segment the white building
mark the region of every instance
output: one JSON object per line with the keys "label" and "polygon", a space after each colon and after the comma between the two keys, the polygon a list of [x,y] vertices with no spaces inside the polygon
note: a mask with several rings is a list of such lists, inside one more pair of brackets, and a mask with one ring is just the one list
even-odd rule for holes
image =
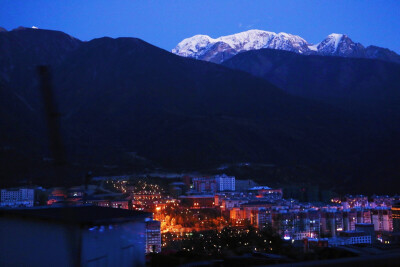
{"label": "white building", "polygon": [[371,215],[372,213],[372,222],[374,226],[375,231],[386,232],[392,232],[393,230],[393,223],[392,212],[390,208],[386,207],[376,207],[376,208],[372,210]]}
{"label": "white building", "polygon": [[146,222],[146,253],[157,253],[161,252],[161,225],[160,221],[153,220],[149,220],[151,221]]}
{"label": "white building", "polygon": [[1,191],[1,195],[0,200],[1,198],[0,206],[3,207],[33,207],[34,205],[34,189],[22,188],[18,189],[2,189]]}
{"label": "white building", "polygon": [[295,240],[302,240],[306,238],[312,238],[312,233],[309,231],[305,231],[307,232],[296,232],[294,233],[292,238]]}
{"label": "white building", "polygon": [[367,235],[362,235],[364,236],[356,236],[350,237],[348,241],[350,245],[351,244],[370,244],[372,243],[371,236]]}
{"label": "white building", "polygon": [[340,238],[341,238],[345,241],[345,245],[364,244],[371,244],[372,242],[372,240],[371,235],[366,234],[368,233],[357,231],[344,231],[340,233]]}
{"label": "white building", "polygon": [[223,175],[219,175],[215,176],[216,184],[217,182],[217,190],[220,191],[235,191],[235,177],[233,176],[228,176],[225,174],[221,174]]}
{"label": "white building", "polygon": [[0,266],[115,266],[145,266],[145,247],[146,237],[145,222],[151,218],[151,213],[119,209],[90,206],[77,206],[73,207],[50,207],[15,209],[0,209]]}
{"label": "white building", "polygon": [[371,236],[365,235],[361,236],[343,237],[337,237],[327,238],[329,247],[344,246],[348,245],[363,244],[370,244],[372,243]]}

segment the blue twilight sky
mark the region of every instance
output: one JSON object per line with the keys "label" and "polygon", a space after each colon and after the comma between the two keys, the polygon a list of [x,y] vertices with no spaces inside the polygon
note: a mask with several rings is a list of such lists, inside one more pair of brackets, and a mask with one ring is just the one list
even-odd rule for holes
{"label": "blue twilight sky", "polygon": [[126,0],[24,0],[0,0],[0,26],[10,30],[19,26],[36,26],[40,28],[58,30],[65,32],[81,40],[89,40],[94,38],[106,36],[115,37],[137,37],[162,48],[170,50],[183,39],[198,34],[206,34],[214,38],[251,29],[257,29],[278,32],[285,32],[299,35],[311,43],[318,43],[330,33],[345,33],[353,40],[367,46],[372,44],[388,48],[400,54],[400,0],[387,0],[383,1],[357,0],[350,1],[338,0],[277,0],[271,1],[206,0],[199,1],[189,0],[142,1]]}

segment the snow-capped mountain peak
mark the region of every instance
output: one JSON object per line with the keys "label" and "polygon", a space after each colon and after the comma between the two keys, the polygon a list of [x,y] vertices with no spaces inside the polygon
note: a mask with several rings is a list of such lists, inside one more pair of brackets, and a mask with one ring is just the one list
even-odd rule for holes
{"label": "snow-capped mountain peak", "polygon": [[332,54],[336,52],[342,39],[345,35],[343,34],[331,33],[333,34],[328,35],[323,41],[319,43],[317,47],[317,51],[320,51],[324,53],[332,53]]}
{"label": "snow-capped mountain peak", "polygon": [[335,51],[336,51],[338,47],[340,42],[342,39],[344,35],[342,34],[333,33],[329,35],[328,36],[327,40],[328,39],[330,43],[332,43],[335,49]]}
{"label": "snow-capped mountain peak", "polygon": [[203,51],[215,40],[206,35],[195,35],[195,36],[188,38],[185,39],[178,44],[172,51],[173,53],[178,54],[182,56],[189,57],[193,57],[192,55],[201,53]]}
{"label": "snow-capped mountain peak", "polygon": [[326,37],[323,41],[318,44],[317,49],[319,54],[324,55],[346,56],[355,57],[362,57],[365,49],[361,44],[353,42],[347,35],[343,34],[332,33]]}
{"label": "snow-capped mountain peak", "polygon": [[240,50],[251,50],[252,48],[256,49],[260,49],[274,37],[277,33],[272,32],[257,30],[251,30],[231,35],[225,36],[220,37],[215,40],[220,41],[228,44],[232,48]]}
{"label": "snow-capped mountain peak", "polygon": [[[206,35],[197,35],[185,39],[178,44],[172,51],[174,53],[182,56],[205,60],[219,63],[240,52],[244,51],[255,50],[263,48],[267,48],[285,50],[302,53],[309,49],[307,47],[308,43],[304,39],[298,36],[286,33],[280,33],[258,30],[248,30],[248,31],[226,36],[222,36],[214,39]],[[222,56],[220,52],[224,53]]]}
{"label": "snow-capped mountain peak", "polygon": [[309,43],[300,36],[282,32],[278,33],[254,29],[230,35],[215,38],[205,35],[197,35],[183,40],[171,51],[178,55],[212,62],[216,63],[220,63],[241,52],[265,48],[289,51],[306,55],[319,55],[330,56],[353,57],[379,58],[389,61],[400,62],[400,56],[394,52],[380,47],[370,46],[366,48],[359,43],[354,42],[345,34],[334,33],[330,34],[323,40],[316,44]]}

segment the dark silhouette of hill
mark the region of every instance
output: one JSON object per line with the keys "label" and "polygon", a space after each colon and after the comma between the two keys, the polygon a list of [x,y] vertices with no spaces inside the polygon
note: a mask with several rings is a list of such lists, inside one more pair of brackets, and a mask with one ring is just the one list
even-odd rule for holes
{"label": "dark silhouette of hill", "polygon": [[290,94],[327,104],[346,112],[351,116],[367,122],[365,128],[359,129],[359,133],[363,134],[373,131],[374,138],[368,146],[372,148],[363,158],[363,164],[359,171],[360,176],[369,177],[374,176],[371,180],[360,178],[360,184],[363,180],[372,184],[381,183],[387,185],[393,184],[396,180],[395,176],[389,173],[399,173],[400,169],[399,153],[400,111],[400,65],[379,60],[335,57],[313,56],[304,56],[284,51],[263,49],[261,50],[242,53],[224,62],[223,65],[234,69],[241,70],[262,78],[272,83]]}
{"label": "dark silhouette of hill", "polygon": [[[206,168],[224,163],[247,162],[271,163],[283,166],[306,166],[322,176],[311,179],[314,183],[340,184],[349,189],[359,177],[359,172],[367,169],[364,164],[370,152],[387,139],[372,127],[368,119],[331,105],[288,94],[265,80],[246,73],[210,63],[179,57],[135,38],[101,38],[86,42],[81,42],[65,34],[52,31],[27,29],[19,31],[0,33],[0,45],[6,39],[10,46],[0,46],[1,96],[0,122],[2,126],[1,145],[1,163],[8,166],[1,174],[3,182],[18,179],[33,179],[37,181],[52,179],[47,169],[49,164],[43,158],[49,157],[46,133],[36,71],[36,65],[46,64],[51,66],[56,99],[60,108],[62,132],[69,159],[69,170],[78,170],[69,174],[74,177],[82,170],[96,168],[100,172],[104,165],[115,166],[120,171],[134,171],[137,166],[136,159],[142,159],[148,166],[179,170]],[[374,176],[361,176],[371,182]],[[393,172],[383,166],[389,177]],[[9,49],[19,45],[22,49]]]}
{"label": "dark silhouette of hill", "polygon": [[365,112],[368,108],[372,112],[387,110],[394,115],[399,113],[398,105],[400,98],[400,64],[377,60],[353,58],[315,56],[304,56],[290,52],[264,49],[242,53],[223,63],[224,66],[244,71],[265,79],[287,92],[291,94],[331,104],[347,110],[357,112],[361,109]]}

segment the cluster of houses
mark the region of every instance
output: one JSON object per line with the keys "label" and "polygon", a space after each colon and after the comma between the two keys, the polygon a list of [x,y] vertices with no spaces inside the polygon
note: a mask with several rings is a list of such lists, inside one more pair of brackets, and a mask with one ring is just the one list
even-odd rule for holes
{"label": "cluster of houses", "polygon": [[[96,185],[90,185],[67,188],[53,188],[45,190],[41,187],[30,187],[7,189],[2,189],[0,199],[2,231],[1,238],[11,238],[4,230],[12,223],[15,231],[20,231],[32,239],[40,237],[32,232],[45,232],[44,227],[54,226],[54,234],[61,235],[67,231],[65,227],[71,223],[79,226],[72,236],[79,235],[82,251],[80,261],[102,263],[109,260],[111,254],[120,253],[126,255],[127,263],[131,263],[142,249],[142,253],[160,252],[162,247],[160,221],[153,220],[153,214],[169,203],[177,207],[194,210],[215,209],[235,227],[243,227],[252,226],[257,228],[270,227],[282,236],[284,240],[293,242],[302,241],[307,249],[317,246],[335,246],[353,244],[370,244],[379,241],[385,243],[394,242],[400,235],[400,198],[396,196],[375,196],[369,197],[361,195],[332,198],[330,203],[302,203],[294,199],[285,199],[282,189],[259,185],[251,180],[238,180],[233,176],[223,175],[192,177],[184,176],[180,182],[170,182],[168,193],[163,192],[158,185],[141,184],[134,188],[126,177],[114,178],[103,177],[97,178]],[[105,243],[114,242],[119,251],[101,252],[94,252],[89,249],[96,238]],[[140,237],[130,244],[118,239],[123,235],[126,223],[135,228]],[[12,249],[27,249],[17,245],[3,248],[10,253],[0,261],[0,265],[9,263],[19,254]],[[29,228],[28,234],[22,227],[28,223],[38,229]],[[38,239],[35,248],[45,246]],[[66,239],[59,245],[65,247],[70,240]],[[68,257],[55,251],[54,255]],[[80,219],[88,214],[87,220]]]}

